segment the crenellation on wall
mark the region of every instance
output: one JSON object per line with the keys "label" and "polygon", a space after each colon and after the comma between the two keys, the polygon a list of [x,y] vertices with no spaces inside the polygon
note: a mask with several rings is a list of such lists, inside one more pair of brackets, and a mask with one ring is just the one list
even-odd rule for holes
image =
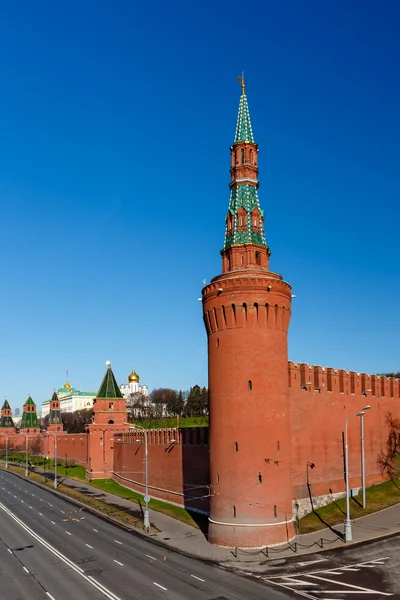
{"label": "crenellation on wall", "polygon": [[381,375],[374,375],[341,369],[337,369],[304,363],[295,363],[289,360],[288,364],[289,380],[289,387],[300,388],[309,392],[334,392],[349,395],[358,395],[371,396],[377,398],[393,398],[400,399],[400,379]]}

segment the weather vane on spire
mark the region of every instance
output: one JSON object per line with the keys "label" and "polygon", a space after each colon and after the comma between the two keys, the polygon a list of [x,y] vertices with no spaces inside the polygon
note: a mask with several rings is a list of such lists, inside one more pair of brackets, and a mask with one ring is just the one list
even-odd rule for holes
{"label": "weather vane on spire", "polygon": [[242,93],[244,96],[245,92],[245,87],[244,76],[244,72],[242,72],[242,76],[240,77],[238,77],[238,81],[241,83],[242,89]]}

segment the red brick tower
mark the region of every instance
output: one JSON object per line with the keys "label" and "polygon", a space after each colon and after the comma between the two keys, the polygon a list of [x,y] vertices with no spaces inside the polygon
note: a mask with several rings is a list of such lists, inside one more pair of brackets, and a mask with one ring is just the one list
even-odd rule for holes
{"label": "red brick tower", "polygon": [[290,440],[287,335],[291,312],[291,287],[281,276],[269,270],[270,251],[264,239],[264,214],[259,205],[258,194],[258,147],[253,138],[244,83],[241,78],[242,88],[235,139],[231,151],[230,205],[226,221],[225,243],[222,252],[222,274],[214,278],[203,290],[203,311],[208,340],[210,411],[211,508],[209,522],[209,541],[222,546],[258,547],[282,543],[294,536],[292,512],[292,491],[290,467]]}
{"label": "red brick tower", "polygon": [[114,436],[115,432],[125,430],[129,428],[126,423],[127,419],[126,400],[122,395],[113,373],[110,362],[107,362],[107,370],[94,401],[92,422],[88,427],[88,452],[86,474],[89,479],[95,479],[111,477],[113,470],[114,444]]}
{"label": "red brick tower", "polygon": [[56,432],[59,431],[63,431],[63,425],[61,417],[60,402],[57,394],[55,390],[54,391],[52,397],[50,401],[50,409],[49,418],[48,431]]}

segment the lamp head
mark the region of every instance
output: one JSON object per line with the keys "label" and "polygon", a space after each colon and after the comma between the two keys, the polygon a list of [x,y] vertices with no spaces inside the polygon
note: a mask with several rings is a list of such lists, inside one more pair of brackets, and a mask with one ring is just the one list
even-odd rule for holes
{"label": "lamp head", "polygon": [[371,409],[371,406],[369,405],[367,405],[363,407],[362,410],[363,411]]}

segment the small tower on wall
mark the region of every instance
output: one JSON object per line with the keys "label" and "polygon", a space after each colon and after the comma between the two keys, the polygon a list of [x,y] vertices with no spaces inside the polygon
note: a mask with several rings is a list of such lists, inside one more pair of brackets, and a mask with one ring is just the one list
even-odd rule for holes
{"label": "small tower on wall", "polygon": [[63,426],[61,416],[60,405],[60,401],[55,390],[54,391],[52,397],[50,401],[50,409],[48,430],[54,432],[63,431]]}
{"label": "small tower on wall", "polygon": [[39,425],[36,410],[36,406],[34,402],[30,396],[29,396],[23,407],[23,411],[22,418],[20,426],[20,430],[24,430],[24,432],[29,433],[34,433],[39,432]]}
{"label": "small tower on wall", "polygon": [[12,417],[12,412],[9,404],[6,398],[1,409],[0,429],[4,432],[14,433],[16,430]]}
{"label": "small tower on wall", "polygon": [[88,459],[86,471],[88,479],[109,478],[112,474],[113,468],[114,434],[118,431],[128,430],[126,402],[115,379],[110,363],[107,361],[107,369],[95,399],[93,407],[92,423],[88,427],[89,438],[88,447]]}
{"label": "small tower on wall", "polygon": [[222,272],[203,288],[203,314],[208,340],[210,423],[210,451],[211,505],[209,521],[209,541],[222,546],[254,548],[286,542],[294,536],[291,482],[287,336],[291,312],[291,286],[269,269],[270,252],[264,234],[265,216],[258,199],[258,147],[253,136],[244,81],[241,77],[242,90],[234,142],[231,147],[230,198],[225,227],[225,238],[222,252]]}

